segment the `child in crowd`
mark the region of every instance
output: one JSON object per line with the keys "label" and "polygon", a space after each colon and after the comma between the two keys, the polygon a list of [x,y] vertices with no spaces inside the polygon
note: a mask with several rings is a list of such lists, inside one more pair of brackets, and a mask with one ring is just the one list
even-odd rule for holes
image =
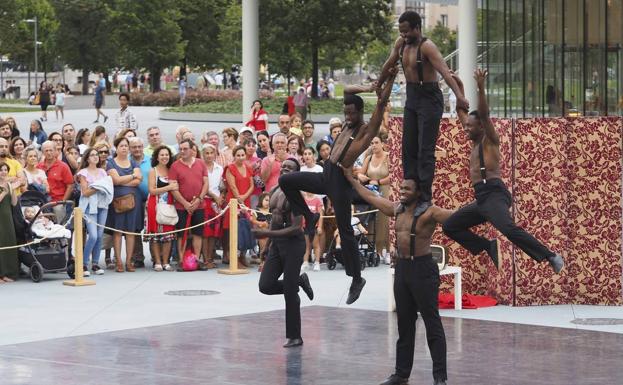
{"label": "child in crowd", "polygon": [[36,236],[40,237],[71,238],[71,232],[62,225],[56,224],[45,215],[40,215],[35,219],[36,214],[39,210],[39,206],[31,206],[29,207],[24,207],[23,212],[24,218],[28,223],[32,223],[31,230]]}
{"label": "child in crowd", "polygon": [[[271,215],[269,211],[269,201],[270,197],[269,193],[265,192],[260,194],[258,200],[258,204],[256,208],[257,212],[253,212],[250,217],[254,228],[264,229],[268,229],[270,225]],[[261,273],[263,267],[264,261],[264,257],[262,252],[266,246],[268,240],[267,238],[257,239],[259,248],[260,262],[258,269]]]}
{"label": "child in crowd", "polygon": [[[306,271],[309,267],[309,257],[312,256],[313,268],[314,271],[320,271],[320,258],[321,254],[319,236],[322,233],[324,205],[321,198],[315,194],[307,192],[302,192],[304,198],[307,205],[312,213],[317,213],[321,215],[316,226],[316,233],[318,236],[314,236],[311,242],[309,235],[305,233],[306,245],[306,250],[304,256],[304,260],[301,269]],[[313,245],[313,254],[311,253]]]}

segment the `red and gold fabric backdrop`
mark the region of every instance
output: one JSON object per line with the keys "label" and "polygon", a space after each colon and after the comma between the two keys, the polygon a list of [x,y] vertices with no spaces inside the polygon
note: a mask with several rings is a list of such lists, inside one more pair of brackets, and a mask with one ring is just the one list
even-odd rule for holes
{"label": "red and gold fabric backdrop", "polygon": [[[622,304],[621,285],[621,191],[621,160],[622,118],[557,118],[552,119],[493,120],[501,139],[502,177],[515,199],[512,213],[518,224],[530,232],[552,249],[563,253],[568,264],[561,275],[554,275],[547,264],[537,264],[489,225],[479,226],[473,230],[489,238],[499,237],[501,266],[498,273],[485,253],[474,256],[443,235],[439,227],[434,236],[434,242],[448,247],[449,264],[463,267],[463,290],[467,293],[493,295],[500,303],[520,305],[576,303],[597,304]],[[437,163],[433,188],[433,201],[438,206],[456,209],[474,200],[468,177],[469,142],[456,119],[442,119],[438,142]],[[402,118],[392,118],[389,127],[390,170],[392,177],[391,199],[397,200],[399,184],[402,179],[401,141],[402,133]],[[450,278],[444,277],[443,290],[451,290]]]}

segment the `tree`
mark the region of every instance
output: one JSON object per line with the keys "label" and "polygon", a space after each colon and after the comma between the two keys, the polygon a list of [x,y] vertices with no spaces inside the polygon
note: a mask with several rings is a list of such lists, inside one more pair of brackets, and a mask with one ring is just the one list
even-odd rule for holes
{"label": "tree", "polygon": [[11,1],[2,1],[0,4],[0,17],[3,21],[0,25],[0,58],[5,54],[14,52],[17,41],[17,31],[16,27],[19,21],[17,2]]}
{"label": "tree", "polygon": [[55,38],[56,31],[59,25],[54,9],[48,0],[14,0],[17,7],[17,19],[14,23],[16,27],[15,35],[15,43],[12,48],[11,59],[16,62],[27,66],[30,70],[34,70],[34,24],[25,22],[26,19],[32,19],[36,16],[38,21],[37,25],[38,39],[41,43],[38,47],[38,70],[46,72],[51,70],[56,58],[55,49]]}
{"label": "tree", "polygon": [[95,71],[107,73],[110,68],[115,66],[116,62],[118,45],[116,37],[114,12],[111,6],[111,1],[91,0],[53,0],[60,23],[57,39],[57,48],[62,58],[70,68],[82,70],[82,94],[88,94],[88,77],[90,72]]}
{"label": "tree", "polygon": [[444,57],[455,51],[457,48],[457,34],[456,30],[451,30],[438,21],[435,27],[428,33],[428,37],[432,40],[439,49],[441,53]]}
{"label": "tree", "polygon": [[366,53],[366,67],[369,72],[380,72],[381,69],[388,57],[392,48],[391,42],[383,41],[379,40],[375,40],[370,44]]}
{"label": "tree", "polygon": [[117,7],[123,20],[123,28],[120,28],[119,34],[124,53],[121,59],[130,66],[137,68],[145,68],[149,70],[151,82],[151,90],[155,92],[160,90],[160,77],[164,68],[175,64],[184,56],[184,52],[187,42],[182,41],[182,35],[178,20],[182,17],[176,5],[177,0],[152,0],[146,1],[124,0],[117,0]]}
{"label": "tree", "polygon": [[219,52],[221,48],[221,41],[217,38],[220,34],[222,22],[225,18],[226,11],[232,6],[233,0],[178,0],[177,4],[181,16],[178,22],[181,29],[182,40],[187,42],[182,59],[181,71],[180,75],[184,75],[187,66],[206,68],[211,68],[219,63]]}
{"label": "tree", "polygon": [[[264,0],[260,9],[260,58],[262,63],[266,64],[270,73],[286,77],[288,95],[290,91],[290,80],[292,76],[301,77],[310,72],[309,45],[306,41],[297,39],[299,27],[297,23],[287,21],[296,20],[300,15],[294,7],[292,1],[274,0]],[[274,22],[276,17],[287,22]]]}
{"label": "tree", "polygon": [[319,58],[319,52],[322,47],[328,46],[349,49],[360,47],[364,51],[368,44],[376,38],[383,38],[391,33],[391,0],[360,0],[353,2],[346,0],[295,0],[294,5],[299,15],[304,15],[298,19],[298,34],[309,43],[311,51],[312,73],[312,97],[317,97]]}
{"label": "tree", "polygon": [[226,82],[228,81],[226,74],[235,64],[241,64],[242,60],[242,7],[239,0],[235,0],[228,8],[223,19],[218,36],[219,48],[218,53],[219,57],[218,64],[224,71],[224,77]]}

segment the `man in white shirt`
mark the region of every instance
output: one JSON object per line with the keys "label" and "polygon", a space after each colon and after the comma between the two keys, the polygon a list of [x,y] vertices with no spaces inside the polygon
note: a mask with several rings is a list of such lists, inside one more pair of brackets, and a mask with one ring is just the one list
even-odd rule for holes
{"label": "man in white shirt", "polygon": [[117,133],[118,133],[127,127],[136,131],[138,130],[138,122],[135,116],[128,108],[130,97],[128,93],[121,93],[119,96],[120,110],[115,114],[115,118]]}

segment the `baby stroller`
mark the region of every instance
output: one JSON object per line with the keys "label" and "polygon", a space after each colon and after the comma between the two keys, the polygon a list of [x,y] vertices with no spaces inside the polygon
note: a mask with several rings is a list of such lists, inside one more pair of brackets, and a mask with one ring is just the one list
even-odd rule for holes
{"label": "baby stroller", "polygon": [[[368,232],[368,235],[362,233],[354,235],[357,243],[361,270],[364,270],[366,266],[378,266],[380,262],[380,256],[376,252],[373,233]],[[336,248],[336,237],[333,238],[325,257],[325,261],[329,270],[334,270],[338,262],[344,266],[344,262],[341,249]],[[368,224],[376,219],[376,213],[374,212],[352,217],[358,219],[359,223],[367,229],[369,228]],[[355,205],[355,212],[369,211],[371,207],[367,205]]]}
{"label": "baby stroller", "polygon": [[[53,222],[57,222],[57,215],[55,214],[55,207],[61,207],[56,210],[65,214],[59,224],[63,225],[69,220],[75,203],[71,201],[61,201],[46,203],[47,199],[44,194],[36,191],[26,191],[19,198],[18,202],[21,207],[19,211],[22,215],[14,215],[14,223],[16,228],[17,240],[19,244],[31,242],[41,238],[41,241],[18,248],[18,260],[30,269],[30,276],[33,282],[40,282],[45,273],[67,272],[70,278],[74,278],[74,263],[69,257],[69,250],[71,243],[71,237],[66,234],[60,234],[43,239],[33,231],[33,224],[42,217],[46,217]],[[27,221],[23,213],[24,208],[38,206],[39,208],[31,220]]]}

